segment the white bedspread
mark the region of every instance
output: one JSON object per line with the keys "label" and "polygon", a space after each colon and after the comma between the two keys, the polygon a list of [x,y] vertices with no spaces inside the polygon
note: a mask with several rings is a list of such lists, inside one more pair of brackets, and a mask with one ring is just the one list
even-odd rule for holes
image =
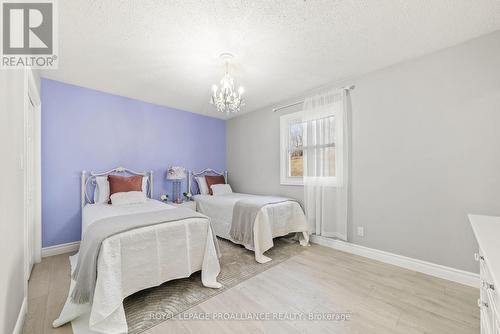
{"label": "white bedspread", "polygon": [[[122,302],[124,298],[138,291],[159,285],[170,280],[187,277],[198,270],[202,270],[202,282],[204,286],[215,288],[222,286],[215,280],[220,271],[219,263],[209,219],[191,218],[137,229],[118,234],[106,239],[102,244],[98,260],[98,276],[92,305],[86,304],[81,305],[73,304],[68,298],[59,317],[52,324],[56,327],[80,317],[77,327],[73,326],[75,331],[82,328],[81,319],[87,317],[89,330],[106,333],[126,333],[128,329]],[[82,220],[82,235],[90,224],[98,223],[101,219],[112,216],[133,214],[155,210],[169,210],[175,207],[153,200],[149,200],[145,203],[114,207],[107,204],[89,204],[83,209]]]}
{"label": "white bedspread", "polygon": [[[299,237],[300,242],[303,246],[308,244],[309,238],[307,231],[307,223],[302,209],[298,203],[293,201],[287,201],[285,202],[267,205],[261,209],[256,218],[254,225],[254,245],[242,245],[248,249],[254,251],[256,262],[263,263],[272,260],[262,254],[273,247],[273,238],[286,235],[293,232],[300,232]],[[211,218],[212,227],[215,231],[216,235],[233,242],[238,243],[230,237],[229,232],[231,227],[233,210],[235,204],[238,200],[250,197],[257,196],[247,194],[235,193],[231,193],[217,196],[205,195],[196,195],[193,197],[197,204],[197,210]]]}

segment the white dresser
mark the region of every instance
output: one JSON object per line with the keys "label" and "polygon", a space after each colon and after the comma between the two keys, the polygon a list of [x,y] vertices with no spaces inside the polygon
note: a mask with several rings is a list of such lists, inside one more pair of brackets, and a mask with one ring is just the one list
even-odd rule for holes
{"label": "white dresser", "polygon": [[485,216],[477,215],[469,215],[469,219],[473,230],[479,245],[479,251],[475,255],[476,260],[480,263],[480,298],[477,303],[480,308],[481,324],[481,334],[500,334],[500,238],[500,217]]}

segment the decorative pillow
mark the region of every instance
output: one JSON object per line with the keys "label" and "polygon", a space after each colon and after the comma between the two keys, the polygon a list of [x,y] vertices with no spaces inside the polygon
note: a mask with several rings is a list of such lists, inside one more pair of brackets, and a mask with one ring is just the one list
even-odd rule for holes
{"label": "decorative pillow", "polygon": [[[132,176],[128,177],[115,175],[108,175],[108,179],[110,187],[110,196],[116,193],[122,192],[137,191],[142,192],[142,176]],[[111,205],[111,200],[107,203]]]}
{"label": "decorative pillow", "polygon": [[228,184],[215,184],[211,186],[211,189],[214,196],[217,196],[232,193],[232,189],[230,185]]}
{"label": "decorative pillow", "polygon": [[121,192],[115,193],[110,196],[110,199],[112,203],[112,205],[124,205],[135,204],[144,203],[148,200],[147,199],[146,195],[141,191],[131,191],[127,192]]}
{"label": "decorative pillow", "polygon": [[225,184],[225,180],[224,176],[218,175],[216,176],[205,176],[205,179],[209,189],[209,194],[212,195],[212,191],[211,186],[217,184]]}
{"label": "decorative pillow", "polygon": [[200,195],[208,195],[209,193],[209,188],[207,184],[206,180],[204,176],[200,176],[202,177],[195,177],[195,179],[198,185]]}

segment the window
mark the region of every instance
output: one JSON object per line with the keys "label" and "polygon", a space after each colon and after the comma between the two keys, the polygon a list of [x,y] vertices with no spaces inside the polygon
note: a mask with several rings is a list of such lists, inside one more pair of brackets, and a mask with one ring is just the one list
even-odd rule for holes
{"label": "window", "polygon": [[334,178],[336,174],[335,147],[335,116],[330,116],[306,122],[302,120],[302,112],[298,112],[281,116],[280,121],[281,152],[280,167],[280,183],[283,185],[304,185],[304,162],[307,158],[309,163],[307,172],[308,176]]}
{"label": "window", "polygon": [[303,149],[304,129],[301,112],[299,112],[281,116],[280,121],[280,145],[281,149],[280,174],[280,183],[284,185],[303,185],[304,166],[303,163],[304,153]]}

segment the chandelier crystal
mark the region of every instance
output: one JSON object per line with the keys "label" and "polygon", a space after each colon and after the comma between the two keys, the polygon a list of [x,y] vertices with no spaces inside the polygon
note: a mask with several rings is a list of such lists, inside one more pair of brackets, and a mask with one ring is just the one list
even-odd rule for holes
{"label": "chandelier crystal", "polygon": [[244,91],[243,87],[240,86],[237,91],[235,90],[234,79],[230,76],[229,71],[229,61],[233,56],[230,54],[225,53],[220,56],[225,62],[225,67],[226,69],[224,77],[220,80],[220,86],[214,85],[212,87],[212,94],[210,103],[214,105],[219,112],[234,113],[240,111],[242,106],[244,105],[244,100],[242,97]]}

